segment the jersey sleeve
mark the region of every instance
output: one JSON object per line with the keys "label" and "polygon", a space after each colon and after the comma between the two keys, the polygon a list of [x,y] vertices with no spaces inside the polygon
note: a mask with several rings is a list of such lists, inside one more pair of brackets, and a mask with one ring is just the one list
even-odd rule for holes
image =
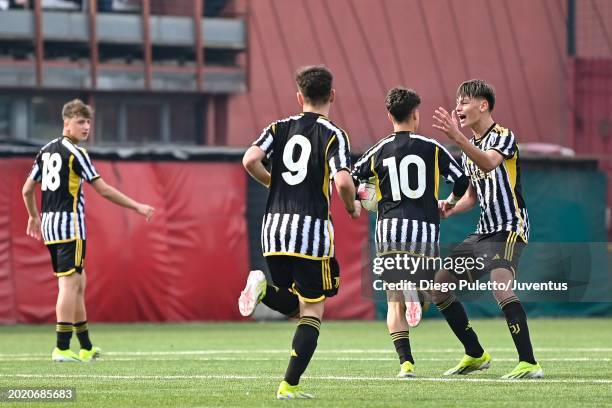
{"label": "jersey sleeve", "polygon": [[517,145],[516,140],[513,133],[509,130],[505,130],[504,132],[498,133],[490,136],[494,139],[487,150],[495,150],[499,152],[506,159],[512,157],[515,153],[517,149]]}
{"label": "jersey sleeve", "polygon": [[351,168],[350,147],[350,142],[347,134],[342,130],[337,130],[331,137],[329,146],[326,153],[326,158],[328,162],[330,170],[330,178],[334,178],[337,172],[344,169],[350,172]]}
{"label": "jersey sleeve", "polygon": [[78,148],[71,153],[75,156],[73,164],[73,168],[77,175],[90,183],[96,179],[100,177],[95,168],[87,152],[84,149]]}
{"label": "jersey sleeve", "polygon": [[274,135],[276,131],[277,125],[276,121],[265,128],[263,130],[258,138],[252,144],[252,146],[257,146],[261,148],[269,159],[272,157],[274,149]]}
{"label": "jersey sleeve", "polygon": [[366,181],[375,175],[372,170],[371,161],[372,155],[367,152],[356,161],[351,174],[354,180],[359,184],[363,181]]}
{"label": "jersey sleeve", "polygon": [[447,150],[443,148],[439,148],[438,153],[438,167],[441,175],[448,183],[452,182],[456,182],[461,176],[464,176],[462,169],[456,161]]}
{"label": "jersey sleeve", "polygon": [[440,173],[447,183],[454,182],[453,193],[455,197],[460,197],[464,195],[468,187],[469,183],[468,179],[462,169],[449,152],[444,148],[440,148],[438,152],[438,165]]}
{"label": "jersey sleeve", "polygon": [[34,163],[31,169],[30,173],[28,177],[33,180],[40,183],[42,180],[42,168],[41,157],[41,153],[39,152],[35,159]]}

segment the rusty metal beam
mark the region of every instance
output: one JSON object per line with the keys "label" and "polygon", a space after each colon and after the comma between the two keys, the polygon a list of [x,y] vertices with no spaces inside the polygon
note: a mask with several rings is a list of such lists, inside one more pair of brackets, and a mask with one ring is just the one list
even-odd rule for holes
{"label": "rusty metal beam", "polygon": [[97,87],[97,73],[99,61],[99,54],[97,36],[97,0],[89,0],[89,8],[88,12],[89,22],[89,34],[90,56],[90,88],[94,91]]}
{"label": "rusty metal beam", "polygon": [[152,48],[150,34],[150,0],[142,0],[142,19],[143,41],[144,68],[145,84],[145,90],[151,90],[152,76]]}
{"label": "rusty metal beam", "polygon": [[35,62],[36,82],[36,86],[40,88],[43,86],[43,71],[44,49],[43,29],[41,0],[34,0],[34,20],[35,42]]}
{"label": "rusty metal beam", "polygon": [[200,93],[203,88],[203,79],[204,57],[202,34],[202,19],[205,0],[193,0],[194,8],[193,23],[194,21],[194,41],[196,65],[196,79],[197,89]]}

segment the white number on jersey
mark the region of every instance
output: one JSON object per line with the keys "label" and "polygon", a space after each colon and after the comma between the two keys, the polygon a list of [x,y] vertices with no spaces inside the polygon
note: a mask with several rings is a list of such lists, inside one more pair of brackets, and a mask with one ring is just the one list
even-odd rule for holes
{"label": "white number on jersey", "polygon": [[[390,157],[383,160],[383,165],[388,168],[392,194],[394,201],[401,201],[401,192],[407,197],[413,199],[418,199],[424,194],[426,187],[426,166],[424,161],[420,156],[414,155],[407,155],[400,161],[399,168],[399,179],[398,176],[398,170],[395,157]],[[417,175],[417,185],[416,189],[411,189],[409,185],[408,169],[410,164],[416,165]]]}
{"label": "white number on jersey", "polygon": [[62,159],[59,153],[53,153],[45,152],[42,156],[43,165],[42,174],[42,178],[41,189],[44,191],[48,190],[53,191],[57,190],[59,188],[61,179],[59,173],[61,169],[62,165]]}
{"label": "white number on jersey", "polygon": [[[306,177],[308,168],[307,167],[308,162],[312,148],[309,140],[305,137],[301,135],[294,135],[287,143],[283,152],[283,162],[285,166],[289,171],[283,172],[282,176],[286,183],[290,185],[296,185],[302,182]],[[296,161],[293,160],[294,153],[296,145],[299,145],[301,149],[300,155]]]}

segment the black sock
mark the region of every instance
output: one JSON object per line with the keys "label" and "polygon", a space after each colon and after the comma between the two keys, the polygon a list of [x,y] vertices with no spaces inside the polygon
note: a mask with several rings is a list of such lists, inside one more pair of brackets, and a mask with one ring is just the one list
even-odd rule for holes
{"label": "black sock", "polygon": [[454,296],[450,296],[448,299],[436,305],[447,321],[452,330],[463,345],[466,354],[472,357],[481,357],[484,351],[479,342],[476,334],[469,322],[467,315],[463,306]]}
{"label": "black sock", "polygon": [[321,321],[317,317],[305,316],[300,319],[293,339],[291,356],[288,367],[285,374],[284,380],[291,385],[297,385],[301,376],[306,369],[313,355],[317,345]]}
{"label": "black sock", "polygon": [[499,303],[500,306],[504,314],[516,348],[518,352],[520,361],[525,361],[531,364],[536,364],[536,363],[530,338],[526,314],[520,302],[516,296],[513,296]]}
{"label": "black sock", "polygon": [[411,353],[411,348],[409,338],[409,331],[399,331],[390,334],[397,352],[401,365],[406,361],[410,361],[414,365],[414,360]]}
{"label": "black sock", "polygon": [[289,317],[297,316],[299,312],[299,303],[298,296],[290,291],[288,288],[279,288],[275,286],[267,285],[266,294],[262,300],[263,303],[270,308],[283,314]]}
{"label": "black sock", "polygon": [[89,337],[87,321],[83,321],[74,324],[74,331],[75,331],[81,347],[82,349],[91,350],[92,346]]}
{"label": "black sock", "polygon": [[71,322],[57,322],[56,327],[56,336],[57,334],[56,346],[61,350],[66,350],[70,348],[70,342],[72,335],[73,328]]}

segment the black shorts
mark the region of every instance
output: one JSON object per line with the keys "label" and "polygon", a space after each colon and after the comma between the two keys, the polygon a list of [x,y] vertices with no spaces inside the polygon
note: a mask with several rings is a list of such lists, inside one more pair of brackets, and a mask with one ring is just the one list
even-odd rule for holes
{"label": "black shorts", "polygon": [[340,281],[339,272],[339,266],[335,258],[316,260],[284,255],[276,255],[272,256],[267,256],[266,259],[273,283],[277,286],[291,289],[306,302],[317,302],[323,300],[327,297],[331,297],[337,294]]}
{"label": "black shorts", "polygon": [[50,253],[54,272],[58,277],[70,275],[75,272],[82,273],[86,249],[86,241],[77,239],[73,241],[62,243],[48,244],[47,247]]}
{"label": "black shorts", "polygon": [[[485,234],[471,234],[461,243],[452,250],[450,257],[453,258],[455,268],[451,272],[458,278],[462,280],[474,281],[479,279],[496,268],[504,268],[510,270],[516,278],[516,276],[520,257],[523,249],[527,244],[517,233],[508,231],[502,231],[500,232]],[[467,263],[470,258],[475,261],[475,267],[467,268]],[[458,258],[463,258],[463,260],[458,260]]]}

